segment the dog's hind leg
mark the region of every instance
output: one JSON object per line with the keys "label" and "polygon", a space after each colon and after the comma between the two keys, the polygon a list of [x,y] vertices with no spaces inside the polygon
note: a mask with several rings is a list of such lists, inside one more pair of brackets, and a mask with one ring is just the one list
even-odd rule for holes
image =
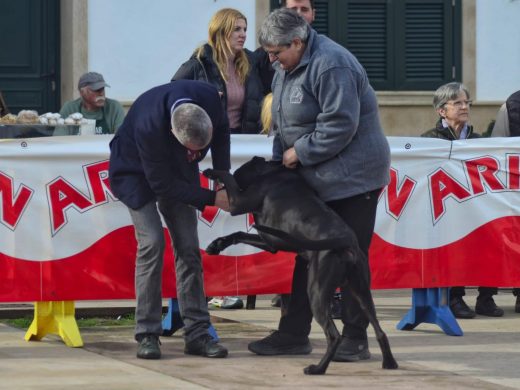
{"label": "dog's hind leg", "polygon": [[[359,261],[348,267],[351,271],[347,271],[347,275],[348,281],[344,288],[348,289],[352,295],[358,302],[370,323],[374,329],[378,343],[382,352],[383,360],[382,367],[385,369],[397,369],[398,365],[392,354],[389,342],[387,336],[381,327],[377,318],[375,307],[373,299],[368,282],[365,278],[361,277],[359,272],[353,272],[353,266],[355,270],[358,267],[361,261],[364,262],[364,259],[358,258]],[[360,250],[358,256],[365,256]],[[349,255],[353,255],[352,251]]]}
{"label": "dog's hind leg", "polygon": [[341,336],[332,318],[331,305],[334,293],[338,284],[336,264],[341,266],[341,263],[337,257],[333,255],[334,251],[321,251],[315,253],[310,257],[308,275],[308,282],[307,291],[312,312],[315,319],[322,328],[325,334],[327,342],[327,349],[324,355],[317,365],[310,365],[304,369],[304,373],[310,375],[320,375],[325,373],[341,341]]}
{"label": "dog's hind leg", "polygon": [[228,247],[234,245],[241,243],[253,246],[271,253],[275,253],[278,251],[265,242],[259,235],[242,232],[236,232],[226,236],[220,237],[216,239],[209,244],[206,249],[206,253],[212,255],[216,255]]}

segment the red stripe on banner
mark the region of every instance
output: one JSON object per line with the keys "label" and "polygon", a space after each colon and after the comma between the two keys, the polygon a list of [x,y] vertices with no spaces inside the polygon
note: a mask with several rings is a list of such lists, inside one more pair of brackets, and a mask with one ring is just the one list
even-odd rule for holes
{"label": "red stripe on banner", "polygon": [[[135,297],[134,286],[136,244],[133,227],[127,226],[110,233],[82,252],[59,260],[30,261],[13,258],[0,253],[0,300],[5,302],[28,301],[117,299],[131,299]],[[205,289],[208,296],[217,295],[247,295],[277,292],[284,293],[290,291],[294,255],[286,253],[271,254],[264,252],[243,256],[207,256],[202,250],[203,258]],[[176,297],[173,252],[168,249],[165,254],[163,274],[163,297]],[[169,237],[165,231],[167,248],[171,248]]]}
{"label": "red stripe on banner", "polygon": [[370,252],[372,277],[372,287],[376,289],[395,288],[424,288],[466,285],[471,286],[494,286],[511,287],[520,286],[520,217],[512,216],[497,219],[479,227],[460,240],[441,247],[428,249],[415,249],[399,247],[383,240],[379,236],[374,235]]}
{"label": "red stripe on banner", "polygon": [[41,300],[41,267],[42,263],[38,261],[23,261],[15,259],[0,253],[0,302],[19,302],[26,301]]}
{"label": "red stripe on banner", "polygon": [[[393,245],[374,235],[371,250],[372,288],[423,288],[459,285],[482,286],[520,286],[520,217],[504,217],[483,225],[458,241],[441,247],[428,249],[411,249]],[[50,261],[27,261],[0,254],[0,301],[9,302],[38,300],[42,301],[59,300],[127,299],[134,298],[134,277],[136,245],[133,227],[127,226],[110,233],[82,252],[66,258]],[[203,253],[205,288],[208,296],[233,295],[248,295],[289,292],[295,255],[281,252],[275,255],[264,252],[241,256],[208,256]],[[175,280],[172,250],[166,250],[163,277],[163,297],[175,297]],[[164,233],[169,244],[169,237]]]}

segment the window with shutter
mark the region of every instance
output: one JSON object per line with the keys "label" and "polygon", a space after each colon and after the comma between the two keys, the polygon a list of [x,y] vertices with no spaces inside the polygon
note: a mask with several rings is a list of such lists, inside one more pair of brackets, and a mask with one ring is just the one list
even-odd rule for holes
{"label": "window with shutter", "polygon": [[[364,66],[372,84],[376,90],[434,90],[439,86],[450,81],[461,80],[461,37],[462,33],[461,0],[315,0],[316,18],[313,26],[319,33],[324,34],[350,50]],[[271,1],[272,7],[280,6],[278,1]]]}

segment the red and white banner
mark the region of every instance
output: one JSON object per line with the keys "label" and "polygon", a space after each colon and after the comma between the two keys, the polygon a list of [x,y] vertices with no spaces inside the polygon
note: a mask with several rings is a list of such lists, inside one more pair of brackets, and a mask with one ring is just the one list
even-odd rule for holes
{"label": "red and white banner", "polygon": [[[371,253],[372,284],[374,288],[432,287],[462,285],[520,286],[520,138],[488,139],[450,142],[436,139],[389,137],[392,153],[391,182],[381,195]],[[110,192],[108,181],[109,136],[85,136],[0,140],[0,301],[107,299],[132,298],[134,294],[133,281],[136,244],[128,211]],[[219,256],[203,256],[207,295],[261,294],[289,291],[294,255],[285,253],[272,255],[244,245],[229,248]],[[201,251],[215,238],[239,230],[253,230],[250,216],[232,216],[213,207],[208,207],[198,216]],[[272,140],[260,135],[233,135],[232,140],[232,164],[234,169],[255,155],[270,157]],[[167,252],[164,271],[163,296],[174,297],[175,289],[172,251]],[[202,170],[210,165],[207,158],[201,165]],[[203,177],[203,185],[210,185]]]}

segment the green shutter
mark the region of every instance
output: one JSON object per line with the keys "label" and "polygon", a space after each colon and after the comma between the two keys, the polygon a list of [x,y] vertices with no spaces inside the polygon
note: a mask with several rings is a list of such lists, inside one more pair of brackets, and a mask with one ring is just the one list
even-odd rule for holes
{"label": "green shutter", "polygon": [[329,12],[329,2],[326,0],[315,0],[315,19],[311,26],[319,33],[329,36],[329,27],[331,24],[329,18],[330,13]]}
{"label": "green shutter", "polygon": [[432,90],[445,83],[453,80],[452,69],[456,66],[457,60],[460,56],[460,52],[456,52],[453,48],[458,47],[456,37],[460,38],[460,34],[456,35],[454,30],[455,22],[455,8],[450,0],[402,0],[402,4],[394,11],[399,12],[394,20],[400,25],[396,29],[396,39],[400,42],[396,47],[395,80],[395,88],[402,90]]}
{"label": "green shutter", "polygon": [[[313,26],[318,32],[328,36],[351,51],[365,68],[373,87],[378,90],[434,90],[441,85],[448,82],[461,79],[461,37],[462,33],[461,0],[315,0],[316,17]],[[271,4],[279,4],[279,0],[271,0]]]}
{"label": "green shutter", "polygon": [[341,35],[346,35],[345,45],[357,58],[365,68],[369,77],[371,83],[375,88],[385,86],[388,82],[389,58],[392,54],[389,48],[389,41],[390,35],[388,30],[389,26],[387,21],[388,17],[388,3],[384,0],[373,0],[371,1],[349,1]]}

